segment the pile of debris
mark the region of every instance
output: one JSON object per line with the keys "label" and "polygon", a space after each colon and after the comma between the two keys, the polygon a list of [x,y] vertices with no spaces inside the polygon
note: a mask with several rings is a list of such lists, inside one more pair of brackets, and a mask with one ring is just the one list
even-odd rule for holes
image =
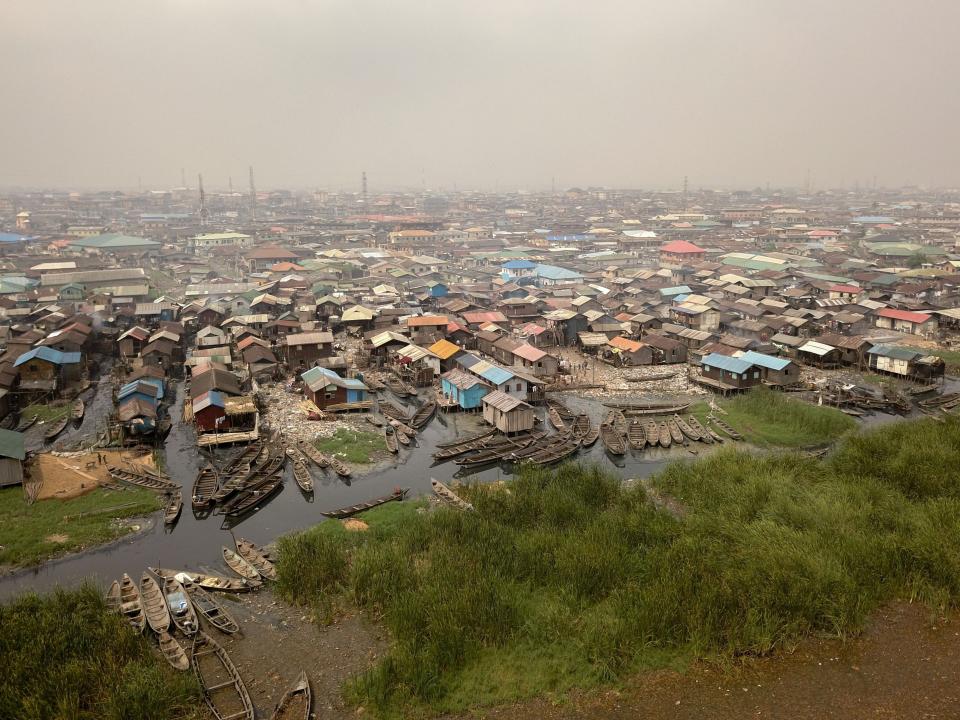
{"label": "pile of debris", "polygon": [[[298,393],[288,391],[281,383],[274,383],[261,386],[257,394],[263,407],[262,422],[273,431],[278,431],[286,438],[292,440],[310,442],[318,438],[332,437],[338,429],[369,430],[369,425],[363,422],[363,414],[335,415],[318,411],[315,405]],[[323,419],[310,419],[317,416]]]}

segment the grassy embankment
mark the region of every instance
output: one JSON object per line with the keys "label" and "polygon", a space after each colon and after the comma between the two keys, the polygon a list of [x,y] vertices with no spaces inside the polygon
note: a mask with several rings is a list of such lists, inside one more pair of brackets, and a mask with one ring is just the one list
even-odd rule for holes
{"label": "grassy embankment", "polygon": [[612,682],[645,668],[682,665],[692,658],[729,659],[745,654],[766,654],[813,633],[840,637],[858,631],[872,610],[896,597],[923,600],[939,611],[960,599],[960,485],[954,471],[960,461],[960,420],[903,422],[850,437],[824,462],[793,453],[750,454],[729,447],[693,463],[675,463],[653,480],[660,490],[678,498],[688,510],[680,520],[654,509],[640,487],[627,487],[594,467],[569,465],[556,469],[525,469],[508,485],[467,488],[464,492],[478,509],[473,514],[446,509],[423,514],[392,507],[393,520],[379,525],[372,514],[367,534],[317,529],[282,539],[279,548],[280,591],[292,601],[310,605],[348,603],[381,617],[393,638],[389,651],[375,666],[345,687],[347,698],[387,717],[455,710]]}
{"label": "grassy embankment", "polygon": [[0,663],[5,677],[0,685],[0,718],[67,718],[78,720],[182,720],[201,717],[199,693],[193,676],[188,673],[177,673],[151,648],[148,640],[137,634],[118,616],[108,612],[99,591],[90,585],[72,591],[60,590],[45,596],[25,595],[8,605],[0,605]]}
{"label": "grassy embankment", "polygon": [[[727,414],[717,414],[721,419],[745,436],[747,440],[756,445],[792,448],[821,446],[836,441],[857,427],[855,420],[835,408],[817,406],[765,388],[756,388],[747,393],[717,403]],[[703,423],[710,411],[707,404],[701,402],[690,408],[691,412]]]}
{"label": "grassy embankment", "polygon": [[913,347],[908,345],[902,347],[928,355],[933,355],[943,359],[946,366],[946,371],[950,374],[957,374],[960,370],[960,351],[937,348],[927,348]]}
{"label": "grassy embankment", "polygon": [[54,499],[40,500],[28,506],[21,487],[0,490],[0,566],[26,566],[39,563],[55,555],[110,541],[130,532],[130,528],[116,522],[116,518],[127,518],[149,514],[164,505],[154,492],[137,488],[120,493],[99,489],[78,497],[64,500]]}
{"label": "grassy embankment", "polygon": [[316,439],[314,446],[321,452],[329,454],[335,454],[342,459],[352,464],[364,464],[369,463],[376,459],[378,455],[383,455],[386,451],[386,444],[383,436],[378,433],[343,428],[339,428],[332,437]]}
{"label": "grassy embankment", "polygon": [[37,417],[38,421],[49,422],[55,421],[64,417],[71,412],[72,408],[70,404],[49,405],[45,404],[32,404],[21,410],[21,419],[27,419]]}

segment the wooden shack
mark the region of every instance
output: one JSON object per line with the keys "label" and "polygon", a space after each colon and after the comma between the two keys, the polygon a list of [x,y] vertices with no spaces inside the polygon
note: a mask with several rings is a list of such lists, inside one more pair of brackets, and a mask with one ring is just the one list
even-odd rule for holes
{"label": "wooden shack", "polygon": [[513,433],[531,430],[534,426],[534,408],[525,402],[498,390],[494,390],[482,398],[484,420],[504,433]]}

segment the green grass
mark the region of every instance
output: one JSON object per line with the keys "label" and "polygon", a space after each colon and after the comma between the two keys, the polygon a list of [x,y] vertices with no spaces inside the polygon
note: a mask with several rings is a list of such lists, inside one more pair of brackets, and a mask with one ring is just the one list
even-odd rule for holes
{"label": "green grass", "polygon": [[[835,408],[814,405],[765,388],[754,388],[747,393],[718,403],[728,413],[720,418],[745,436],[747,440],[757,445],[790,448],[818,446],[836,441],[857,427],[856,421]],[[705,403],[699,403],[690,409],[700,422],[704,422],[710,410]]]}
{"label": "green grass", "polygon": [[[162,507],[162,503],[155,493],[141,489],[117,492],[98,489],[79,497],[64,500],[52,499],[38,501],[31,505],[26,504],[21,487],[0,490],[0,565],[24,566],[37,564],[56,555],[109,541],[128,533],[131,529],[116,524],[115,519],[146,515]],[[63,543],[47,539],[55,535],[67,536]],[[113,511],[107,511],[121,505],[126,507]]]}
{"label": "green grass", "polygon": [[812,634],[840,637],[859,631],[872,610],[897,597],[922,600],[939,612],[960,600],[960,483],[954,471],[960,461],[960,419],[940,423],[924,420],[894,424],[845,439],[829,460],[821,461],[791,452],[757,454],[726,448],[694,463],[675,463],[652,480],[660,491],[674,496],[688,510],[680,520],[654,509],[641,486],[626,487],[594,466],[565,465],[555,469],[524,468],[508,485],[464,488],[477,510],[470,514],[445,508],[426,513],[406,511],[364,534],[318,529],[283,538],[279,544],[280,591],[289,600],[335,612],[339,604],[361,608],[383,619],[393,642],[375,666],[346,685],[346,698],[384,718],[447,712],[612,683],[647,667],[682,667],[693,658],[724,660],[768,653]]}
{"label": "green grass", "polygon": [[313,443],[320,452],[331,454],[335,454],[348,462],[356,464],[365,464],[386,451],[386,445],[384,437],[379,433],[342,428],[339,428],[332,437],[318,439]]}
{"label": "green grass", "polygon": [[66,404],[58,405],[32,404],[23,409],[21,413],[21,419],[27,419],[37,417],[38,421],[49,422],[57,420],[66,416],[71,410],[71,406]]}
{"label": "green grass", "polygon": [[150,646],[150,641],[133,631],[122,618],[107,611],[100,592],[91,584],[72,591],[59,589],[48,595],[27,594],[6,605],[0,605],[0,661],[4,675],[0,688],[0,717],[27,720],[58,719],[87,720],[182,720],[201,717],[199,690],[191,673],[176,673]]}
{"label": "green grass", "polygon": [[960,371],[960,350],[955,350],[913,347],[907,345],[906,348],[923,354],[936,356],[944,360],[946,367],[948,373],[955,373]]}

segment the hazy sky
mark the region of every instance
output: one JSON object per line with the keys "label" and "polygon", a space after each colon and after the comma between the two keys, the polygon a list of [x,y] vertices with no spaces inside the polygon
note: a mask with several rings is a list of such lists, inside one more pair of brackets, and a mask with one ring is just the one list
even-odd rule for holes
{"label": "hazy sky", "polygon": [[860,183],[960,185],[960,54],[955,37],[960,18],[958,0],[628,0],[624,2],[541,0],[0,0],[0,186],[99,187],[176,187],[183,167],[192,186],[199,171],[209,187],[246,186],[247,166],[255,165],[258,187],[358,188],[361,170],[368,172],[371,191],[399,187],[533,189],[589,184],[628,187],[676,187],[687,174],[692,186],[803,185],[808,170],[814,187]]}

